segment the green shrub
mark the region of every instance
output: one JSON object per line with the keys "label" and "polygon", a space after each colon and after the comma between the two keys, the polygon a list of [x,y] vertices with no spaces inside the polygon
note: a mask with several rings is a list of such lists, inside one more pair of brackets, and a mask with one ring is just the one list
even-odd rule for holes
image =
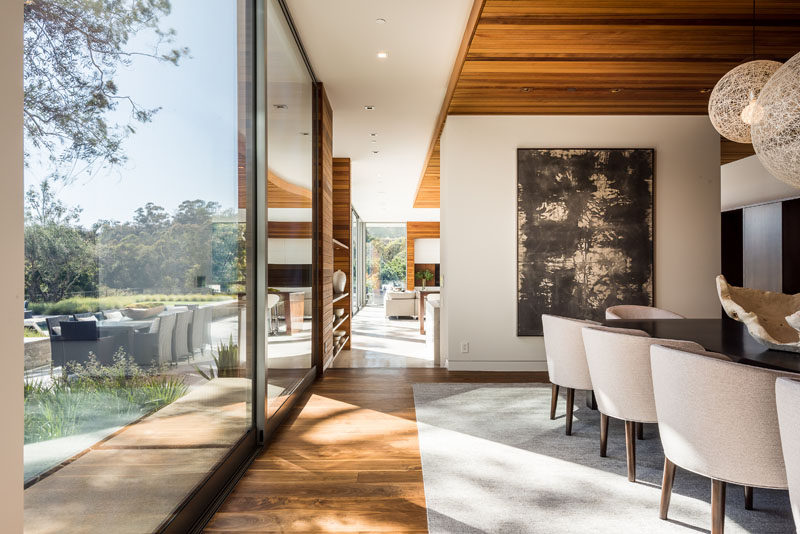
{"label": "green shrub", "polygon": [[189,387],[184,382],[184,377],[171,375],[161,376],[161,368],[142,369],[121,350],[115,355],[114,364],[107,366],[102,365],[92,356],[86,364],[71,363],[63,376],[54,378],[52,383],[26,380],[24,388],[25,415],[24,420],[25,443],[43,441],[109,427],[125,425],[137,418],[153,412],[173,402],[184,395]]}

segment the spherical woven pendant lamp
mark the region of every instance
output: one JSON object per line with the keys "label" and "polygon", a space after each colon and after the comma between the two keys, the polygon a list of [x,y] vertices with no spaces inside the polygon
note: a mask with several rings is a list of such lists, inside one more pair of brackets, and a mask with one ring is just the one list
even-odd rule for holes
{"label": "spherical woven pendant lamp", "polygon": [[780,62],[766,60],[758,60],[745,63],[736,67],[723,76],[716,84],[709,98],[708,111],[709,117],[716,130],[723,136],[732,141],[743,143],[751,143],[751,124],[758,120],[761,112],[758,106],[758,98],[763,88],[772,75],[782,66]]}
{"label": "spherical woven pendant lamp", "polygon": [[800,52],[781,66],[764,87],[758,99],[759,117],[752,127],[752,140],[755,151],[762,163],[773,176],[795,187],[800,188]]}

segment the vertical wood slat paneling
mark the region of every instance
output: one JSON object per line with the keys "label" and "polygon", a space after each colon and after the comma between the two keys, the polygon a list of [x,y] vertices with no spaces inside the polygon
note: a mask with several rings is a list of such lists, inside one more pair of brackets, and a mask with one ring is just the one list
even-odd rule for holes
{"label": "vertical wood slat paneling", "polygon": [[333,347],[332,324],[333,320],[332,289],[332,276],[334,263],[333,252],[333,203],[332,117],[332,109],[324,88],[320,82],[315,85],[316,110],[315,125],[316,141],[315,154],[317,169],[315,186],[318,192],[316,209],[318,266],[315,274],[317,286],[316,298],[314,304],[317,309],[318,324],[314,325],[319,361],[315,361],[318,375],[322,374],[325,363],[333,357]]}
{"label": "vertical wood slat paneling", "polygon": [[440,223],[437,221],[432,222],[428,221],[409,221],[406,225],[407,251],[407,289],[412,291],[415,287],[414,266],[414,240],[421,238],[440,238]]}
{"label": "vertical wood slat paneling", "polygon": [[[333,238],[349,247],[352,243],[351,234],[352,230],[351,189],[351,171],[350,158],[333,158],[333,183],[332,188],[333,206],[332,210],[333,226]],[[352,284],[351,249],[335,246],[333,252],[333,269],[343,271],[347,277],[345,291],[349,295],[333,304],[337,308],[344,308],[346,315],[351,315]],[[345,331],[348,338],[344,348],[349,350],[351,346],[351,319],[349,318],[338,328]]]}

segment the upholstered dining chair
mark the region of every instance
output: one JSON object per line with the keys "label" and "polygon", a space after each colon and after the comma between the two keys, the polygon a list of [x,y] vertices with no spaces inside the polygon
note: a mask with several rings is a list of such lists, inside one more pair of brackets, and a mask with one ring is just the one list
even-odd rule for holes
{"label": "upholstered dining chair", "polygon": [[696,343],[688,341],[653,338],[643,331],[592,327],[583,329],[583,338],[589,370],[601,418],[600,455],[606,457],[609,416],[625,422],[626,451],[628,480],[634,482],[636,477],[636,450],[635,439],[637,432],[642,438],[643,424],[658,422],[654,399],[650,365],[650,346],[657,344],[693,351],[704,351],[703,347]]}
{"label": "upholstered dining chair", "polygon": [[559,388],[564,387],[567,392],[566,421],[566,434],[571,435],[572,431],[574,398],[575,389],[591,391],[592,385],[586,360],[582,338],[582,328],[589,326],[596,326],[600,324],[593,321],[575,319],[544,314],[542,318],[545,349],[549,377],[552,387],[550,419],[555,419]]}
{"label": "upholstered dining chair", "polygon": [[618,305],[607,308],[605,314],[606,319],[621,319],[634,320],[641,319],[645,320],[650,319],[683,319],[683,316],[668,310],[648,306],[632,305]]}
{"label": "upholstered dining chair", "polygon": [[800,380],[793,380],[786,378],[779,378],[776,382],[776,399],[783,456],[785,463],[792,510],[793,516],[797,531],[800,532]]}
{"label": "upholstered dining chair", "polygon": [[724,530],[726,484],[732,483],[745,486],[745,507],[751,510],[753,499],[752,487],[787,489],[787,478],[782,450],[775,396],[776,378],[784,376],[800,378],[798,374],[783,372],[725,361],[712,353],[700,354],[654,345],[651,350],[652,378],[661,440],[665,456],[660,513],[661,519],[667,519],[670,498],[676,466],[711,479],[711,534],[722,534]]}

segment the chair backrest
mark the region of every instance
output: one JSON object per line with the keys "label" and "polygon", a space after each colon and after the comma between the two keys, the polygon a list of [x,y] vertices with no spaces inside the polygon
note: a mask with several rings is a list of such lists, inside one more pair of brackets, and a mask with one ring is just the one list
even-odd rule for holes
{"label": "chair backrest", "polygon": [[672,348],[655,346],[651,350],[653,381],[661,440],[665,454],[676,465],[707,477],[748,486],[787,489],[787,482],[781,446],[775,397],[775,382],[777,377],[800,375],[740,364]]}
{"label": "chair backrest", "polygon": [[648,306],[634,305],[618,305],[607,308],[605,313],[606,319],[625,319],[629,320],[644,319],[683,319],[683,316],[668,310]]}
{"label": "chair backrest", "polygon": [[776,399],[781,441],[786,470],[792,510],[797,531],[800,532],[800,381],[786,378],[779,378],[776,382]]}
{"label": "chair backrest", "polygon": [[656,422],[657,418],[654,400],[650,361],[650,345],[659,344],[681,348],[692,351],[704,351],[703,347],[691,341],[669,340],[654,338],[639,330],[625,331],[621,329],[597,328],[584,328],[583,337],[589,369],[599,410],[606,415],[628,421],[645,422]]}
{"label": "chair backrest", "polygon": [[267,303],[268,309],[272,309],[281,299],[279,295],[273,294],[268,294],[267,297]]}
{"label": "chair backrest", "polygon": [[189,348],[192,352],[198,349],[202,349],[203,343],[203,327],[205,311],[201,308],[197,308],[192,313],[192,318],[189,335]]}
{"label": "chair backrest", "polygon": [[543,314],[542,319],[545,350],[549,377],[551,382],[563,387],[586,390],[592,390],[592,384],[587,365],[581,331],[584,327],[600,325],[597,322]]}
{"label": "chair backrest", "polygon": [[50,338],[57,337],[61,335],[61,330],[60,323],[63,321],[69,321],[70,317],[66,315],[60,315],[58,316],[50,317],[46,318],[47,327]]}
{"label": "chair backrest", "polygon": [[202,309],[203,313],[203,317],[202,344],[206,345],[211,343],[211,326],[213,315],[213,310],[211,306],[207,306]]}
{"label": "chair backrest", "polygon": [[97,340],[99,336],[98,329],[96,321],[63,321],[60,323],[61,331],[61,336],[64,340],[75,341],[80,340],[84,341],[89,340]]}
{"label": "chair backrest", "polygon": [[176,313],[176,321],[174,335],[174,357],[183,356],[189,353],[188,344],[189,326],[192,319],[193,312],[187,310]]}
{"label": "chair backrest", "polygon": [[168,363],[172,358],[172,341],[176,318],[176,314],[168,314],[159,317],[157,352],[157,359],[159,364]]}
{"label": "chair backrest", "polygon": [[147,332],[151,334],[158,333],[161,319],[160,317],[156,317],[152,322]]}
{"label": "chair backrest", "polygon": [[118,321],[122,320],[124,316],[123,316],[122,312],[121,312],[117,310],[109,310],[103,312],[106,319],[106,320],[113,321]]}

